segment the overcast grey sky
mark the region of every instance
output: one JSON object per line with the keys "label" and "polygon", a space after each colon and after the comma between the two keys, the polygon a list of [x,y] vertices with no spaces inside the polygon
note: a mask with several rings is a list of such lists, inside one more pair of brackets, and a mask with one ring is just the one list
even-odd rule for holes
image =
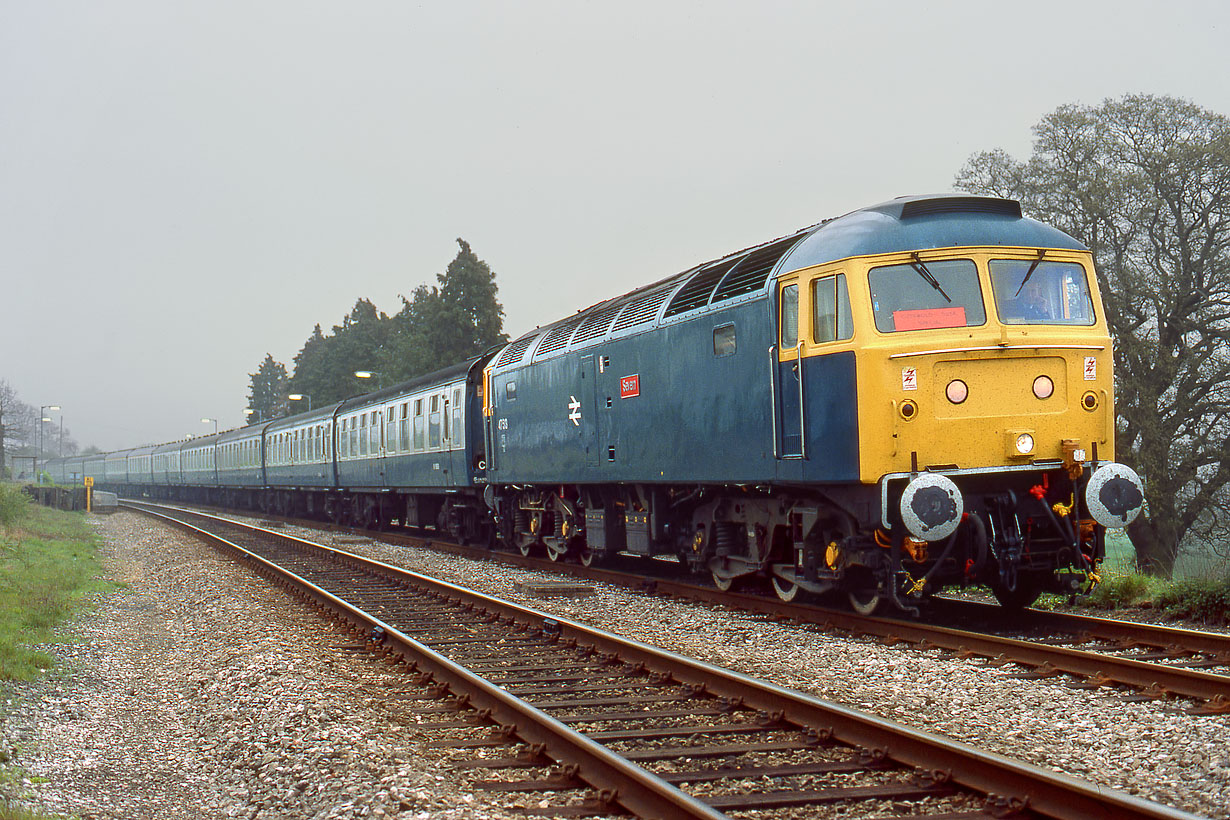
{"label": "overcast grey sky", "polygon": [[511,336],[731,250],[894,196],[950,190],[954,175],[972,152],[998,147],[1027,156],[1033,124],[1058,106],[1141,92],[1180,96],[1230,114],[1230,5],[1219,2],[913,2],[431,2],[0,0],[0,372],[30,405],[58,403],[79,442],[112,449],[206,432],[203,415],[240,425],[250,374],[267,352],[288,365],[317,322],[328,332],[361,296],[394,313],[404,295],[444,270],[462,236],[496,272]]}

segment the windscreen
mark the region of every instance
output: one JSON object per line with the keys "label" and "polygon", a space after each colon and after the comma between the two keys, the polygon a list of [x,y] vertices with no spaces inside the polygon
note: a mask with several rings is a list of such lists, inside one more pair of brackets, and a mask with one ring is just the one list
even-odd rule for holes
{"label": "windscreen", "polygon": [[989,268],[997,311],[1002,322],[1006,324],[1046,324],[1091,325],[1095,322],[1092,299],[1083,266],[1077,263],[1030,260],[991,260]]}
{"label": "windscreen", "polygon": [[876,328],[882,332],[894,332],[982,325],[987,321],[975,263],[970,260],[943,260],[910,263],[873,268],[870,272],[869,279]]}

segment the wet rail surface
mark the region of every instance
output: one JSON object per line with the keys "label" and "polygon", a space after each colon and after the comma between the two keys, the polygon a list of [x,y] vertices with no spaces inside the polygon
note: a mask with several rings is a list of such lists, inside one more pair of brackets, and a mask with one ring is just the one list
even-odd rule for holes
{"label": "wet rail surface", "polygon": [[245,524],[186,511],[159,513],[194,529],[362,630],[372,648],[405,663],[417,683],[426,686],[422,708],[423,727],[458,734],[440,744],[459,750],[458,766],[482,770],[475,787],[552,795],[534,814],[576,816],[629,812],[642,817],[723,817],[728,813],[790,811],[790,817],[824,816],[825,806],[852,804],[876,817],[992,818],[1179,818],[1191,815],[1018,762],[584,626],[360,557]]}

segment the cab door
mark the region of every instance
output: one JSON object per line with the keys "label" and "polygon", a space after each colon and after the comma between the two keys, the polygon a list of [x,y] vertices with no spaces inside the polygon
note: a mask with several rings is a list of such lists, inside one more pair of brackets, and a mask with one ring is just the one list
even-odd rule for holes
{"label": "cab door", "polygon": [[801,336],[799,330],[799,283],[795,281],[779,284],[778,290],[776,326],[778,330],[776,344],[770,347],[770,363],[773,379],[773,412],[774,456],[780,460],[797,460],[806,458],[803,421],[804,393],[805,382],[802,369],[807,359],[801,355]]}

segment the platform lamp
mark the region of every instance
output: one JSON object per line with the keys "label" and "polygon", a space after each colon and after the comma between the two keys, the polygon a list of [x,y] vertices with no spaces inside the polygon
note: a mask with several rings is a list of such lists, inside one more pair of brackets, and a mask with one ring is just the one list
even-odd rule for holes
{"label": "platform lamp", "polygon": [[40,406],[40,415],[38,443],[38,450],[35,461],[34,467],[36,482],[41,484],[41,473],[38,468],[38,458],[41,457],[43,449],[43,424],[53,419],[45,415],[47,411],[60,411],[61,407],[57,405],[47,405],[45,406]]}
{"label": "platform lamp", "polygon": [[218,430],[218,421],[216,418],[212,418],[202,417],[201,420],[202,423],[213,423],[214,427],[214,434],[217,434]]}
{"label": "platform lamp", "polygon": [[376,379],[377,390],[382,387],[383,374],[379,372],[363,370],[357,370],[352,374],[359,379]]}
{"label": "platform lamp", "polygon": [[303,394],[295,393],[297,394],[290,394],[286,397],[292,401],[307,400],[307,411],[310,412],[312,407],[311,404],[311,395]]}

